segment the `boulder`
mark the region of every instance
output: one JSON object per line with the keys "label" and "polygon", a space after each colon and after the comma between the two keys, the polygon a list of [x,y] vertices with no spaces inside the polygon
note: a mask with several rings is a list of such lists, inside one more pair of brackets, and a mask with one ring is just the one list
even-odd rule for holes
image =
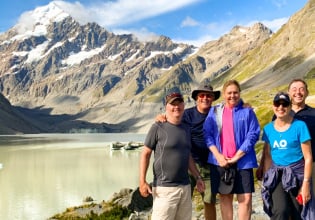
{"label": "boulder", "polygon": [[127,208],[135,212],[140,212],[145,211],[152,208],[153,202],[153,198],[151,194],[147,197],[142,197],[139,190],[139,187],[134,190],[126,188],[121,189],[118,193],[114,193],[110,199],[109,198],[109,202],[115,205],[122,206],[120,207]]}

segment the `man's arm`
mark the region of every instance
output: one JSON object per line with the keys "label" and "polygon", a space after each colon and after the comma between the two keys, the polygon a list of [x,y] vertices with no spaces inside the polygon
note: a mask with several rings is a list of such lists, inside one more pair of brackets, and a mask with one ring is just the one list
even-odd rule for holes
{"label": "man's arm", "polygon": [[200,192],[204,192],[205,188],[205,185],[200,175],[200,172],[198,170],[193,158],[192,157],[190,153],[189,162],[189,170],[194,177],[195,177],[197,185],[196,183],[196,186],[198,191]]}
{"label": "man's arm", "polygon": [[152,152],[152,151],[149,147],[145,146],[144,147],[141,154],[140,161],[140,170],[139,189],[140,193],[143,197],[147,197],[149,194],[153,193],[152,192],[150,185],[146,182],[146,176],[149,165],[150,159]]}
{"label": "man's arm", "polygon": [[309,201],[311,197],[310,190],[311,186],[312,164],[313,162],[311,145],[311,141],[307,141],[303,143],[302,142],[301,146],[304,158],[305,163],[304,168],[304,177],[300,193],[302,194],[303,202],[304,205]]}

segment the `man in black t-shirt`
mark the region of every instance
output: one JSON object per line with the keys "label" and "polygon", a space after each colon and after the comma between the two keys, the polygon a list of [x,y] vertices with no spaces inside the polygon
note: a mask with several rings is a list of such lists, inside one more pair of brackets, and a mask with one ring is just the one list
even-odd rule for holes
{"label": "man in black t-shirt", "polygon": [[[205,220],[216,220],[216,195],[211,193],[210,174],[210,168],[207,162],[209,153],[209,150],[206,145],[204,140],[203,131],[203,125],[205,120],[212,105],[212,102],[216,100],[220,97],[220,91],[214,91],[211,85],[206,84],[204,85],[200,85],[199,87],[192,91],[191,97],[196,101],[196,105],[190,108],[185,109],[183,117],[182,122],[186,124],[190,127],[191,135],[191,153],[194,160],[196,164],[202,178],[205,184],[205,190],[201,194],[204,204],[204,214]],[[159,115],[155,118],[157,122],[167,122],[165,115]],[[191,174],[190,177],[192,194],[196,184],[196,180]]]}
{"label": "man in black t-shirt", "polygon": [[[181,94],[177,93],[173,93],[166,96],[166,114],[167,122],[163,123],[157,122],[152,125],[146,137],[140,160],[140,185],[139,189],[142,196],[146,197],[152,193],[153,199],[152,219],[168,219],[191,220],[192,216],[192,210],[191,191],[188,170],[196,177],[198,191],[203,192],[205,187],[199,172],[191,155],[191,135],[189,126],[182,122],[182,118],[184,111],[184,100]],[[152,189],[146,180],[146,176],[149,165],[150,157],[154,150],[154,156],[153,171],[154,177]]]}
{"label": "man in black t-shirt", "polygon": [[292,80],[288,87],[288,92],[290,96],[292,105],[292,109],[294,116],[294,118],[301,120],[305,122],[309,130],[311,137],[311,144],[313,161],[312,174],[312,187],[314,191],[315,189],[315,162],[314,164],[315,158],[315,108],[313,108],[306,104],[305,101],[309,93],[308,88],[308,87],[305,81],[301,79],[295,79],[293,80]]}

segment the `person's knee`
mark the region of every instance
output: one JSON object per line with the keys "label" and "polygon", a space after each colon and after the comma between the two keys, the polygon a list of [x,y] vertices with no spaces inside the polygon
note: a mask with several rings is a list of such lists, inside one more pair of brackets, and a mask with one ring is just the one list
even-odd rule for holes
{"label": "person's knee", "polygon": [[227,208],[231,209],[229,208],[233,207],[233,195],[231,194],[227,195],[220,195],[220,206],[223,207]]}
{"label": "person's knee", "polygon": [[239,204],[250,205],[252,204],[252,195],[250,194],[239,194],[237,197],[238,202]]}

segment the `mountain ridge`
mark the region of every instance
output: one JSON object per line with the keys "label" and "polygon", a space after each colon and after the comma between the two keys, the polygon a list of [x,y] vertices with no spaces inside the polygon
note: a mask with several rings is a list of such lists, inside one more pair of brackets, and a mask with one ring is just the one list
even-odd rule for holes
{"label": "mountain ridge", "polygon": [[[153,41],[139,41],[134,35],[114,35],[95,23],[81,25],[70,16],[60,11],[52,4],[35,9],[33,26],[25,26],[23,34],[18,32],[21,24],[15,26],[0,36],[0,53],[3,58],[0,62],[0,91],[13,105],[22,109],[23,114],[38,124],[39,132],[69,132],[80,131],[111,132],[146,132],[149,126],[153,123],[155,115],[163,111],[163,98],[169,91],[179,91],[184,94],[187,108],[195,103],[190,97],[191,91],[201,83],[209,82],[218,89],[227,78],[234,78],[240,81],[245,89],[260,93],[258,89],[272,89],[281,87],[293,77],[303,77],[309,74],[312,79],[314,48],[314,33],[292,32],[298,24],[298,30],[305,29],[305,25],[314,26],[314,0],[311,0],[284,25],[276,34],[259,22],[251,27],[242,27],[237,25],[228,33],[216,40],[205,43],[200,48],[182,43],[175,43],[167,36],[160,36]],[[302,39],[310,44],[311,48],[307,48],[296,39]],[[282,78],[286,79],[274,81],[269,79]],[[36,120],[39,113],[41,121]],[[55,17],[44,13],[52,13]],[[290,72],[283,78],[286,71]],[[35,16],[41,15],[40,19]]]}

